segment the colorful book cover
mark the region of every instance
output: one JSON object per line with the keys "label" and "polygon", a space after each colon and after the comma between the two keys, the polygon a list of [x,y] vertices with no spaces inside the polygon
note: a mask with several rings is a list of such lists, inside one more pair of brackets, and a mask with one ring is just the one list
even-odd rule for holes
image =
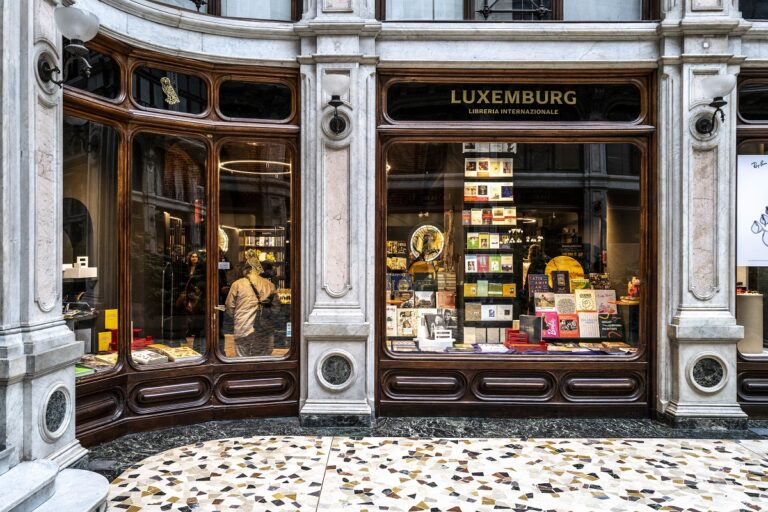
{"label": "colorful book cover", "polygon": [[509,185],[501,185],[501,199],[504,200],[513,200],[513,187],[510,183]]}
{"label": "colorful book cover", "polygon": [[492,225],[492,209],[490,208],[485,208],[483,209],[482,210],[482,224],[485,225]]}
{"label": "colorful book cover", "polygon": [[560,338],[578,338],[580,337],[578,321],[578,314],[558,314],[559,329],[560,333]]}
{"label": "colorful book cover", "polygon": [[492,201],[497,201],[502,199],[502,184],[489,184],[488,195],[488,199]]}
{"label": "colorful book cover", "polygon": [[552,311],[543,311],[541,312],[537,312],[536,315],[542,317],[543,321],[543,327],[542,338],[559,338],[559,327],[558,316],[556,312]]}
{"label": "colorful book cover", "polygon": [[599,314],[605,314],[616,315],[618,312],[616,301],[616,294],[615,290],[597,289],[595,291],[596,296],[597,310]]}
{"label": "colorful book cover", "polygon": [[488,184],[476,184],[477,188],[477,192],[476,201],[487,202],[489,198],[489,188]]}
{"label": "colorful book cover", "polygon": [[542,338],[542,331],[543,323],[542,318],[534,315],[520,315],[519,320],[519,331],[528,335],[529,343],[539,343]]}
{"label": "colorful book cover", "polygon": [[413,272],[413,289],[416,291],[437,291],[437,283],[435,274],[431,272]]}
{"label": "colorful book cover", "polygon": [[514,270],[513,259],[513,255],[509,254],[504,254],[506,255],[501,255],[501,271],[505,273],[512,273]]}
{"label": "colorful book cover", "polygon": [[569,271],[561,271],[557,270],[551,272],[552,282],[552,286],[555,293],[560,294],[566,294],[570,293],[570,275]]}
{"label": "colorful book cover", "polygon": [[498,233],[492,233],[490,234],[489,247],[491,249],[499,249],[500,247],[500,237]]}
{"label": "colorful book cover", "polygon": [[478,226],[483,224],[483,209],[471,209],[470,211],[471,225]]}
{"label": "colorful book cover", "polygon": [[388,337],[397,336],[398,334],[398,329],[397,327],[398,323],[397,318],[398,318],[397,307],[394,305],[386,305],[386,334]]}
{"label": "colorful book cover", "polygon": [[478,233],[479,239],[479,249],[489,249],[490,243],[490,233],[484,232],[480,232],[482,233]]}
{"label": "colorful book cover", "polygon": [[464,297],[477,297],[478,295],[478,288],[477,283],[464,283]]}
{"label": "colorful book cover", "polygon": [[466,226],[472,224],[471,219],[471,210],[463,210],[462,213],[462,224]]}
{"label": "colorful book cover", "polygon": [[600,338],[617,341],[625,339],[624,326],[621,316],[608,314],[600,314],[598,317]]}
{"label": "colorful book cover", "polygon": [[478,201],[478,188],[476,184],[466,183],[464,186],[464,201],[469,202]]}
{"label": "colorful book cover", "polygon": [[425,339],[434,339],[434,331],[435,327],[442,327],[442,318],[440,318],[440,325],[437,325],[437,309],[432,309],[426,308],[418,310],[418,328],[416,336]]}
{"label": "colorful book cover", "polygon": [[465,303],[465,321],[480,321],[482,312],[482,304],[469,302],[470,303]]}
{"label": "colorful book cover", "polygon": [[513,248],[512,247],[513,239],[512,235],[503,233],[501,234],[500,235],[500,249],[505,249],[505,250]]}
{"label": "colorful book cover", "polygon": [[501,255],[495,254],[489,255],[489,272],[499,273],[502,272],[502,268]]}
{"label": "colorful book cover", "polygon": [[413,290],[412,278],[410,274],[388,274],[392,283],[391,287],[394,292],[401,292],[406,291]]}
{"label": "colorful book cover", "polygon": [[513,159],[502,159],[501,161],[502,175],[505,176],[512,176],[513,174]]}
{"label": "colorful book cover", "polygon": [[490,173],[490,161],[486,159],[478,159],[477,164],[477,177],[489,177]]}
{"label": "colorful book cover", "polygon": [[511,304],[502,304],[496,306],[497,311],[496,312],[497,319],[501,321],[513,321],[514,317],[514,306]]}
{"label": "colorful book cover", "polygon": [[436,308],[435,296],[435,292],[429,291],[415,291],[415,302],[414,306],[417,308]]}
{"label": "colorful book cover", "polygon": [[479,234],[475,232],[468,232],[467,236],[466,249],[470,250],[480,249]]}
{"label": "colorful book cover", "polygon": [[572,292],[579,289],[590,289],[590,284],[589,279],[583,278],[570,278],[571,290]]}
{"label": "colorful book cover", "polygon": [[502,207],[492,207],[492,221],[493,225],[504,225],[505,221],[504,208]]}
{"label": "colorful book cover", "polygon": [[517,297],[517,292],[516,283],[504,283],[502,286],[502,297]]}
{"label": "colorful book cover", "polygon": [[402,309],[398,309],[398,336],[415,336],[418,324],[418,315],[416,314],[414,309]]}
{"label": "colorful book cover", "polygon": [[480,297],[488,297],[489,287],[489,282],[486,280],[478,280],[477,283],[477,296]]}
{"label": "colorful book cover", "polygon": [[576,302],[576,307],[577,311],[588,312],[597,312],[597,307],[595,290],[589,289],[579,289],[575,290]]}
{"label": "colorful book cover", "polygon": [[437,308],[442,309],[447,308],[452,309],[456,308],[456,292],[452,291],[438,291],[436,295],[436,304]]}
{"label": "colorful book cover", "polygon": [[489,258],[487,254],[483,254],[481,255],[477,255],[477,272],[484,273],[489,272]]}
{"label": "colorful book cover", "polygon": [[606,290],[611,289],[610,276],[608,273],[589,273],[589,280],[592,288],[596,290]]}
{"label": "colorful book cover", "polygon": [[407,268],[407,261],[405,257],[395,256],[388,256],[386,262],[387,270],[394,271],[405,271]]}
{"label": "colorful book cover", "polygon": [[516,221],[517,217],[516,212],[516,207],[504,207],[504,225],[516,225]]}
{"label": "colorful book cover", "polygon": [[503,296],[502,283],[491,282],[488,286],[488,297],[499,297]]}
{"label": "colorful book cover", "polygon": [[478,177],[477,164],[477,159],[471,158],[465,158],[465,164],[464,173],[466,177]]}
{"label": "colorful book cover", "polygon": [[534,292],[534,304],[536,312],[552,311],[556,311],[555,294],[551,292]]}
{"label": "colorful book cover", "polygon": [[489,173],[490,177],[498,177],[502,176],[502,165],[501,161],[493,158],[490,162],[490,168]]}
{"label": "colorful book cover", "polygon": [[551,291],[549,284],[549,280],[546,274],[528,274],[528,288],[529,296],[532,297],[534,293],[541,292],[547,292]]}
{"label": "colorful book cover", "polygon": [[581,338],[600,338],[600,330],[598,316],[597,312],[579,312],[578,317],[579,329]]}
{"label": "colorful book cover", "polygon": [[576,303],[576,299],[575,294],[555,294],[555,305],[556,309],[560,315],[575,315],[577,312]]}
{"label": "colorful book cover", "polygon": [[481,321],[497,321],[497,316],[496,305],[483,304],[481,307]]}
{"label": "colorful book cover", "polygon": [[477,255],[465,255],[464,259],[465,265],[465,273],[478,273],[478,266],[477,268],[478,260]]}

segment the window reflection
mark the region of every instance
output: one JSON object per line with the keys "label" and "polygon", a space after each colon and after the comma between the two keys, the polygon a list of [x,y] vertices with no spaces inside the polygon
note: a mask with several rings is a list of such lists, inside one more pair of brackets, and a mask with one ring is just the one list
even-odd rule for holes
{"label": "window reflection", "polygon": [[193,114],[199,114],[207,110],[208,94],[206,82],[201,77],[157,68],[139,67],[133,73],[133,98],[139,105],[144,107]]}
{"label": "window reflection", "polygon": [[[89,76],[85,76],[84,62],[79,59],[71,59],[65,73],[67,79],[65,84],[109,99],[117,98],[120,92],[120,67],[112,57],[93,50],[89,50],[87,58],[91,68]],[[63,46],[69,45],[69,40],[64,39]]]}
{"label": "window reflection", "polygon": [[294,158],[292,149],[285,144],[254,142],[231,142],[221,147],[219,169],[220,191],[220,213],[218,266],[220,345],[221,352],[229,357],[283,356],[290,350],[291,336],[291,301],[292,273],[290,256],[291,238],[291,186]]}
{"label": "window reflection", "polygon": [[230,17],[281,20],[291,20],[292,15],[291,10],[291,0],[221,0],[221,15]]}
{"label": "window reflection", "polygon": [[148,133],[141,133],[135,137],[133,144],[131,251],[132,318],[133,322],[132,356],[136,364],[154,364],[195,360],[205,353],[206,283],[205,225],[206,221],[206,147],[202,142],[194,139]]}

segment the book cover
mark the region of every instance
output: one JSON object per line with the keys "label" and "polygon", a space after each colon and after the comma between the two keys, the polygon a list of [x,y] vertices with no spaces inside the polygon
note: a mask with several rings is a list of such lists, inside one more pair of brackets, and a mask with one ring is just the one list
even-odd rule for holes
{"label": "book cover", "polygon": [[464,188],[464,201],[469,202],[478,201],[478,188],[476,184],[469,183],[465,183]]}
{"label": "book cover", "polygon": [[514,262],[512,254],[505,254],[501,256],[501,271],[505,273],[513,273],[514,269]]}
{"label": "book cover", "polygon": [[465,303],[465,321],[480,321],[482,313],[482,304],[469,302],[470,303]]}
{"label": "book cover", "polygon": [[405,271],[407,268],[407,261],[405,257],[395,256],[388,256],[386,260],[387,269],[391,271]]}
{"label": "book cover", "polygon": [[408,291],[413,289],[412,278],[410,274],[387,274],[390,276],[392,283],[392,289],[394,292],[401,291]]}
{"label": "book cover", "polygon": [[477,296],[480,297],[488,297],[489,287],[489,282],[486,280],[478,280],[477,283]]}
{"label": "book cover", "polygon": [[456,307],[456,292],[452,291],[438,291],[436,295],[436,305],[438,309],[450,308],[452,309]]}
{"label": "book cover", "polygon": [[581,338],[600,338],[600,330],[598,316],[597,312],[579,312],[578,317],[579,329]]}
{"label": "book cover", "polygon": [[477,177],[489,177],[490,173],[490,161],[487,159],[478,159],[477,164]]}
{"label": "book cover", "polygon": [[161,353],[150,350],[133,350],[131,353],[132,360],[138,364],[145,365],[169,362],[169,356],[165,353]]}
{"label": "book cover", "polygon": [[434,328],[442,326],[442,319],[439,325],[437,323],[437,309],[432,308],[418,309],[418,327],[416,335],[417,337],[425,339],[434,339]]}
{"label": "book cover", "polygon": [[512,207],[505,207],[504,210],[504,225],[516,225],[516,218],[517,220],[516,212],[516,208]]}
{"label": "book cover", "polygon": [[615,290],[595,289],[597,308],[598,313],[605,314],[616,315],[618,312],[616,301],[616,294]]}
{"label": "book cover", "polygon": [[511,249],[512,247],[513,239],[512,235],[504,233],[500,234],[500,249]]}
{"label": "book cover", "polygon": [[625,339],[624,326],[621,315],[601,314],[598,317],[600,338],[616,341]]}
{"label": "book cover", "polygon": [[570,280],[571,284],[571,290],[572,292],[579,289],[590,289],[590,284],[589,279],[583,278],[573,278],[573,276]]}
{"label": "book cover", "polygon": [[555,294],[555,307],[557,311],[560,315],[575,315],[577,312],[576,303],[576,299],[575,294]]}
{"label": "book cover", "polygon": [[590,273],[588,277],[592,288],[596,290],[606,290],[611,289],[610,276],[608,273]]}
{"label": "book cover", "polygon": [[498,177],[502,176],[502,162],[496,159],[492,159],[490,162],[490,168],[489,173],[490,177]]}
{"label": "book cover", "polygon": [[499,328],[486,328],[486,343],[501,343],[502,341],[500,331],[502,330]]}
{"label": "book cover", "polygon": [[597,307],[595,290],[587,289],[579,289],[575,290],[576,302],[576,307],[577,311],[588,312],[597,312]]}
{"label": "book cover", "polygon": [[466,344],[476,344],[476,327],[463,327],[463,342]]}
{"label": "book cover", "polygon": [[482,224],[485,225],[492,225],[492,209],[490,208],[485,208],[483,209],[482,210]]}
{"label": "book cover", "polygon": [[465,161],[464,173],[466,177],[478,177],[477,163],[477,159],[471,158],[466,158]]}
{"label": "book cover", "polygon": [[475,232],[467,232],[467,238],[466,249],[470,250],[480,249],[479,234]]}
{"label": "book cover", "polygon": [[502,159],[501,161],[502,175],[505,176],[512,176],[513,174],[513,159]]}
{"label": "book cover", "polygon": [[389,337],[396,336],[398,335],[397,322],[397,307],[394,305],[386,305],[386,335]]}
{"label": "book cover", "polygon": [[478,260],[477,255],[464,255],[465,269],[465,273],[478,273],[478,266],[477,268]]}
{"label": "book cover", "polygon": [[534,292],[534,306],[536,312],[552,311],[556,311],[555,294],[551,292]]}
{"label": "book cover", "polygon": [[500,247],[500,235],[497,233],[492,233],[490,234],[489,247],[490,249],[494,249],[498,250]]}
{"label": "book cover", "polygon": [[418,322],[418,315],[414,313],[414,309],[407,308],[398,309],[398,336],[409,336],[407,337],[415,336]]}
{"label": "book cover", "polygon": [[503,297],[503,287],[502,283],[492,282],[488,284],[488,297]]}
{"label": "book cover", "polygon": [[529,297],[533,297],[533,293],[543,292],[547,292],[551,291],[548,278],[546,274],[528,274],[528,287]]}
{"label": "book cover", "polygon": [[462,152],[465,153],[470,153],[475,152],[477,151],[476,147],[476,143],[472,142],[466,142],[462,143]]}
{"label": "book cover", "polygon": [[505,185],[503,184],[499,187],[501,187],[501,200],[507,200],[512,201],[513,199],[513,187],[511,184]]}
{"label": "book cover", "polygon": [[488,190],[488,199],[491,201],[497,201],[502,199],[502,185],[494,183],[489,185]]}
{"label": "book cover", "polygon": [[571,292],[570,283],[570,275],[569,271],[561,271],[557,270],[551,272],[553,291],[558,294],[568,294]]}
{"label": "book cover", "polygon": [[535,314],[543,319],[543,329],[542,338],[559,338],[559,327],[558,316],[556,312],[552,311],[542,311]]}
{"label": "book cover", "polygon": [[514,313],[514,306],[511,304],[501,304],[496,306],[496,316],[499,321],[513,321]]}
{"label": "book cover", "polygon": [[480,344],[482,343],[486,343],[487,339],[487,331],[485,327],[478,327],[475,331],[475,337],[476,343]]}
{"label": "book cover", "polygon": [[496,305],[483,304],[481,307],[481,321],[497,321],[496,309]]}
{"label": "book cover", "polygon": [[516,283],[504,283],[502,286],[502,297],[517,297],[517,292]]}
{"label": "book cover", "polygon": [[558,319],[560,335],[560,338],[579,338],[580,336],[578,324],[578,314],[558,314]]}
{"label": "book cover", "polygon": [[429,291],[415,291],[415,302],[414,306],[417,308],[436,308],[435,296],[435,292]]}
{"label": "book cover", "polygon": [[490,243],[490,233],[484,232],[480,232],[482,233],[478,233],[479,241],[479,249],[489,249]]}
{"label": "book cover", "polygon": [[478,290],[477,283],[464,283],[464,297],[477,297],[478,295]]}
{"label": "book cover", "polygon": [[471,218],[471,210],[463,210],[462,213],[462,225],[468,226],[467,225],[472,225]]}
{"label": "book cover", "polygon": [[489,256],[486,254],[477,255],[477,272],[481,273],[485,273],[489,272]]}
{"label": "book cover", "polygon": [[437,291],[437,283],[435,274],[431,272],[413,272],[413,289],[416,291]]}
{"label": "book cover", "polygon": [[456,308],[445,308],[443,309],[438,309],[438,314],[442,319],[442,328],[447,329],[451,331],[451,335],[454,339],[458,339],[458,316]]}
{"label": "book cover", "polygon": [[483,224],[483,209],[471,209],[470,212],[471,225],[478,226]]}
{"label": "book cover", "polygon": [[489,184],[477,184],[477,192],[476,201],[487,202],[489,198]]}
{"label": "book cover", "polygon": [[519,328],[520,332],[525,333],[528,337],[529,343],[539,343],[542,338],[542,331],[543,323],[542,318],[534,315],[520,315],[519,320]]}
{"label": "book cover", "polygon": [[495,254],[491,254],[489,257],[489,272],[499,273],[502,272],[501,255]]}

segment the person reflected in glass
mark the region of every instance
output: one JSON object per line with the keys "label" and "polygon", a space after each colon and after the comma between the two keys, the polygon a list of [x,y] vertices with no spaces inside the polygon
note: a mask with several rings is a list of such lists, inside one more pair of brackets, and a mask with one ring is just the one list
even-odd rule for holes
{"label": "person reflected in glass", "polygon": [[248,357],[271,355],[275,344],[275,333],[276,327],[274,319],[278,315],[279,305],[276,286],[270,279],[264,276],[264,270],[257,249],[248,249],[245,255],[246,259],[245,276],[232,283],[225,304],[225,313],[233,319],[235,345],[237,356]]}
{"label": "person reflected in glass", "polygon": [[184,285],[177,301],[177,305],[181,316],[185,318],[185,337],[188,346],[192,346],[197,349],[202,347],[195,347],[197,341],[202,339],[204,328],[205,292],[205,264],[199,252],[191,250],[185,258],[184,281]]}

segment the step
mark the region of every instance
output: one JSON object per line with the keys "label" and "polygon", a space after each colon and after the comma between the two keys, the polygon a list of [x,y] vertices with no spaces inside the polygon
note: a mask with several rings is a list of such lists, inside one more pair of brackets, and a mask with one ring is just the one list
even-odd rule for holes
{"label": "step", "polygon": [[75,469],[66,469],[61,471],[56,479],[54,495],[50,499],[34,511],[37,512],[100,512],[106,509],[106,503],[109,487],[109,483],[106,478],[94,472]]}
{"label": "step", "polygon": [[54,462],[46,460],[36,460],[29,462],[22,462],[0,476],[0,512],[31,512],[49,499],[54,493],[54,485],[59,468]]}
{"label": "step", "polygon": [[2,445],[0,445],[0,475],[6,473],[10,468],[10,460],[14,453],[13,447]]}

